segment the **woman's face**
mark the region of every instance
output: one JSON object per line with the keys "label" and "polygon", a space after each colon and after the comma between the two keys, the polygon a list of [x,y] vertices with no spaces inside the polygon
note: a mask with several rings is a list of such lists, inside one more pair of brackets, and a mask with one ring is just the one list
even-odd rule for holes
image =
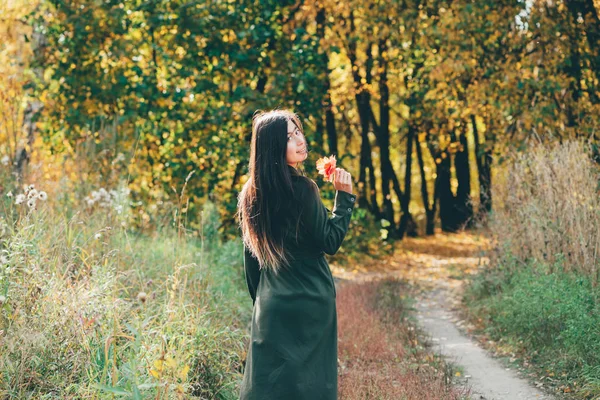
{"label": "woman's face", "polygon": [[286,156],[286,160],[287,164],[295,168],[297,164],[303,161],[307,158],[307,146],[306,141],[304,136],[298,127],[297,127],[292,119],[288,119],[287,148]]}

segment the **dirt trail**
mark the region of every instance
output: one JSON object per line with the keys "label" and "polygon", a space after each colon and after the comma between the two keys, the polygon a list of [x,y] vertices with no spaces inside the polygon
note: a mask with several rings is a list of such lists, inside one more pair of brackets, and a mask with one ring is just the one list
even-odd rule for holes
{"label": "dirt trail", "polygon": [[374,279],[401,278],[411,283],[417,290],[415,310],[420,325],[430,337],[436,351],[445,356],[462,370],[457,383],[471,387],[472,399],[499,400],[549,400],[554,398],[539,390],[517,374],[517,371],[504,367],[498,360],[493,358],[474,340],[466,333],[471,327],[459,318],[458,312],[465,276],[476,272],[482,266],[489,262],[484,253],[490,244],[482,237],[463,233],[453,235],[439,234],[429,238],[408,238],[402,241],[393,255],[388,259],[361,266],[351,270],[331,265],[334,277],[344,280],[366,281]]}

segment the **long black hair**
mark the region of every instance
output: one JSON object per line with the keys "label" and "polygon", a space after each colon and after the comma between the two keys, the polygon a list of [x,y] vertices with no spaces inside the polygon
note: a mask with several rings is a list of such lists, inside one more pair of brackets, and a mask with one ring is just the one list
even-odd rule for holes
{"label": "long black hair", "polygon": [[249,178],[243,187],[238,197],[237,217],[240,225],[244,244],[258,260],[261,268],[270,268],[276,273],[281,266],[288,265],[291,258],[286,252],[283,245],[286,233],[289,232],[290,222],[295,222],[297,232],[299,225],[299,215],[302,211],[292,184],[292,174],[305,175],[304,169],[295,169],[286,163],[288,120],[292,121],[303,134],[303,129],[299,117],[293,111],[276,109],[269,111],[258,111],[253,117],[249,167]]}

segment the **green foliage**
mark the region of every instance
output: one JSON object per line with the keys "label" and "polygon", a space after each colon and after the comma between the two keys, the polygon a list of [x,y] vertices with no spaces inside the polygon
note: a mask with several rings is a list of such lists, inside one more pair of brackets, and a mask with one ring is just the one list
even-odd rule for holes
{"label": "green foliage", "polygon": [[[28,22],[43,36],[45,45],[36,50],[34,64],[41,76],[31,83],[36,96],[45,100],[43,110],[38,116],[38,127],[48,147],[58,154],[89,152],[88,158],[106,154],[111,161],[125,148],[128,182],[134,199],[163,204],[172,189],[182,187],[191,171],[202,178],[188,181],[187,227],[200,229],[200,206],[209,195],[219,203],[219,210],[224,218],[219,230],[224,239],[237,235],[232,217],[236,206],[235,189],[239,189],[249,152],[249,134],[252,113],[256,108],[282,106],[280,99],[287,98],[287,105],[304,115],[313,115],[320,109],[321,58],[315,56],[318,42],[300,25],[292,35],[283,32],[282,20],[289,20],[288,10],[299,11],[293,2],[273,2],[257,7],[251,2],[236,4],[214,2],[186,3],[169,1],[135,2],[108,1],[100,3],[83,0],[72,2],[42,2],[30,15]],[[106,181],[114,171],[110,164],[82,166],[89,172],[83,180]],[[270,80],[270,86],[255,89],[257,76]],[[298,55],[290,59],[288,51]]]}
{"label": "green foliage", "polygon": [[[335,256],[336,258],[343,259],[347,262],[360,262],[361,258],[370,257],[384,257],[392,252],[392,245],[391,241],[386,240],[388,231],[384,228],[389,227],[385,220],[378,221],[365,208],[355,207],[350,222],[350,226],[342,244]],[[382,230],[386,231],[385,238],[382,237]]]}

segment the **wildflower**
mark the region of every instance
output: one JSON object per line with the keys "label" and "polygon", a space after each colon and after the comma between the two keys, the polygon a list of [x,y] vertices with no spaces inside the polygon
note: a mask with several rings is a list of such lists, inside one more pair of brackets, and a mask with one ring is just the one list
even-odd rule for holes
{"label": "wildflower", "polygon": [[13,195],[12,191],[9,191],[6,195],[7,197],[12,198],[13,196]]}
{"label": "wildflower", "polygon": [[26,198],[25,194],[20,194],[16,196],[15,200],[15,204],[20,205],[18,204],[22,204],[25,200]]}
{"label": "wildflower", "polygon": [[143,292],[139,292],[137,296],[138,301],[142,302],[140,303],[145,303],[147,299],[147,295],[146,293],[142,291]]}
{"label": "wildflower", "polygon": [[3,164],[1,165],[7,166],[9,163],[10,159],[7,154],[6,156],[5,154],[5,157],[4,155],[0,161]]}
{"label": "wildflower", "polygon": [[114,164],[125,160],[125,155],[123,153],[119,152],[116,157],[112,162],[112,164]]}
{"label": "wildflower", "polygon": [[333,181],[334,175],[336,168],[336,160],[335,155],[328,157],[323,157],[316,161],[316,166],[319,174],[323,175],[325,180],[329,181]]}
{"label": "wildflower", "polygon": [[95,239],[97,240],[101,238],[102,236],[102,234],[100,233],[96,233],[95,235]]}
{"label": "wildflower", "polygon": [[97,206],[101,208],[110,208],[115,207],[115,209],[120,215],[124,209],[122,207],[118,208],[116,204],[121,202],[121,199],[129,194],[129,189],[116,190],[112,189],[108,190],[104,188],[102,188],[93,191],[84,199],[89,207]]}
{"label": "wildflower", "polygon": [[97,203],[101,207],[109,207],[111,204],[111,197],[108,191],[107,192],[105,188],[101,188],[97,191],[92,191],[90,195],[86,199],[88,206],[92,206]]}
{"label": "wildflower", "polygon": [[34,198],[38,196],[38,191],[35,189],[33,189],[28,192],[27,196],[29,199]]}
{"label": "wildflower", "polygon": [[25,192],[28,193],[32,190],[36,189],[34,184],[31,184],[29,185],[25,188]]}
{"label": "wildflower", "polygon": [[42,191],[41,190],[38,194],[38,198],[43,201],[46,201],[47,200],[47,196],[46,192]]}
{"label": "wildflower", "polygon": [[36,198],[32,198],[27,201],[27,206],[31,209],[35,209],[36,203]]}

